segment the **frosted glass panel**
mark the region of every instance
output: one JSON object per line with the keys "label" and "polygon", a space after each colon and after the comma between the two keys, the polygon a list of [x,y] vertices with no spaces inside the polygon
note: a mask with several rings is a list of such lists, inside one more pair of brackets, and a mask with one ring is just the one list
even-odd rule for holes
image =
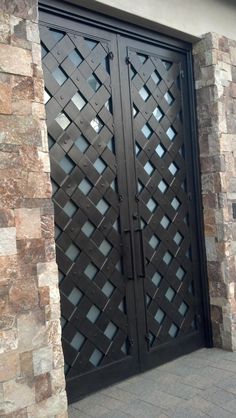
{"label": "frosted glass panel", "polygon": [[78,149],[83,153],[86,151],[89,146],[89,144],[87,140],[81,135],[77,140],[76,138],[75,144]]}
{"label": "frosted glass panel", "polygon": [[92,186],[90,182],[85,179],[78,185],[80,186],[78,186],[80,190],[84,195],[88,195],[88,194],[92,188]]}
{"label": "frosted glass panel", "polygon": [[82,96],[78,93],[76,93],[72,98],[71,100],[75,105],[78,109],[79,110],[80,110],[84,107],[86,103]]}
{"label": "frosted glass panel", "polygon": [[81,333],[77,332],[72,340],[70,344],[75,350],[79,351],[83,344],[85,340],[85,338]]}
{"label": "frosted glass panel", "polygon": [[111,340],[113,339],[118,329],[114,324],[115,323],[110,322],[106,328],[104,332],[104,335]]}
{"label": "frosted glass panel", "polygon": [[89,360],[91,364],[92,364],[96,367],[98,366],[101,361],[103,357],[103,355],[99,350],[95,349]]}
{"label": "frosted glass panel", "polygon": [[71,261],[75,261],[75,260],[79,254],[80,252],[80,250],[73,244],[71,244],[65,253],[71,260]]}
{"label": "frosted glass panel", "polygon": [[88,312],[86,316],[92,323],[95,323],[99,316],[101,312],[95,305],[92,305],[92,306]]}
{"label": "frosted glass panel", "polygon": [[81,291],[80,291],[76,288],[74,288],[68,297],[69,301],[74,305],[77,305],[80,300],[82,296],[83,295]]}
{"label": "frosted glass panel", "polygon": [[154,317],[156,321],[160,324],[163,322],[165,315],[164,311],[163,310],[159,308],[157,311],[155,316]]}
{"label": "frosted glass panel", "polygon": [[92,237],[91,236],[93,233],[95,229],[95,228],[92,223],[91,224],[88,220],[83,226],[81,229],[84,234],[88,237]]}
{"label": "frosted glass panel", "polygon": [[153,283],[158,287],[158,286],[160,283],[162,278],[160,274],[157,272],[155,272],[151,280],[152,280]]}
{"label": "frosted glass panel", "polygon": [[93,280],[95,277],[98,271],[98,270],[94,264],[90,263],[86,268],[84,272],[87,277],[91,280]]}
{"label": "frosted glass panel", "polygon": [[115,289],[111,282],[107,281],[104,286],[103,285],[102,292],[108,297],[110,297],[114,290]]}
{"label": "frosted glass panel", "polygon": [[61,68],[58,68],[52,72],[52,75],[57,82],[60,86],[67,80],[67,78],[64,73],[59,69]]}
{"label": "frosted glass panel", "polygon": [[70,201],[68,202],[67,202],[63,209],[64,212],[70,217],[72,217],[76,211],[77,209],[77,207]]}

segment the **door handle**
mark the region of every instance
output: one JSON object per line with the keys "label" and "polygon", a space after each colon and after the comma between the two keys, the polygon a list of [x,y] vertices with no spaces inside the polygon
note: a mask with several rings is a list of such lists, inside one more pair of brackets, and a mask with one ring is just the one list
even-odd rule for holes
{"label": "door handle", "polygon": [[127,276],[128,279],[130,280],[134,280],[133,263],[133,256],[134,258],[132,242],[131,231],[126,229],[125,231],[124,229],[124,256],[123,254],[124,260],[124,266],[126,266]]}
{"label": "door handle", "polygon": [[139,278],[145,278],[146,276],[145,260],[144,247],[144,243],[142,230],[143,229],[139,228],[135,230],[136,236],[138,235],[138,238],[136,242],[137,254],[137,262],[138,260],[137,267],[137,274]]}

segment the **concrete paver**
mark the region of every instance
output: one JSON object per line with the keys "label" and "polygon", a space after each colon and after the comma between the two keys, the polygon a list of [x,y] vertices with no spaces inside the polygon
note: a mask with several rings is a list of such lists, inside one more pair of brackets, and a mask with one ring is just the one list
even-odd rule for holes
{"label": "concrete paver", "polygon": [[69,418],[210,418],[236,418],[236,354],[217,349],[202,349],[175,360],[162,366],[114,385],[71,405],[69,409]]}

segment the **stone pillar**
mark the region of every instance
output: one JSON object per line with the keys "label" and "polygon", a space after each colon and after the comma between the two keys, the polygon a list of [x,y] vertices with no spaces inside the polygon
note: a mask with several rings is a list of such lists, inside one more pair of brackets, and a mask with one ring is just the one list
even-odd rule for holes
{"label": "stone pillar", "polygon": [[208,274],[210,290],[210,299],[214,342],[215,346],[231,350],[236,350],[236,271],[235,267],[236,253],[236,221],[233,217],[232,204],[236,202],[236,42],[213,33],[208,33],[200,42],[195,45],[193,50],[194,56],[195,81],[197,101],[197,112],[202,180],[202,189],[204,213],[205,234]]}
{"label": "stone pillar", "polygon": [[0,417],[35,418],[65,418],[67,408],[61,343],[60,312],[57,269],[55,257],[53,207],[51,200],[50,170],[43,98],[44,91],[37,19],[37,0],[2,0],[0,14],[0,273],[0,413]]}

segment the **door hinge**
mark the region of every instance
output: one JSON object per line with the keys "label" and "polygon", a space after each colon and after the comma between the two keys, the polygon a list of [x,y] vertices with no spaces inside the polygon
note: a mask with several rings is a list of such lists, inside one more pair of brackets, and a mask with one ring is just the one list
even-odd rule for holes
{"label": "door hinge", "polygon": [[114,55],[112,51],[111,50],[108,54],[108,56],[112,61],[114,59]]}
{"label": "door hinge", "polygon": [[184,78],[184,71],[182,70],[180,70],[180,74],[181,78]]}

